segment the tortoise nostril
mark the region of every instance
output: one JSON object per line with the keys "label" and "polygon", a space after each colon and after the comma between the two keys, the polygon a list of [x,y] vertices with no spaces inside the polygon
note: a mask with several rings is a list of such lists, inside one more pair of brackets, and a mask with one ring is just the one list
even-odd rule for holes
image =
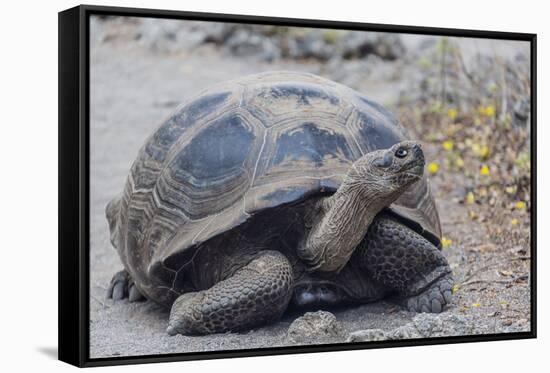
{"label": "tortoise nostril", "polygon": [[420,157],[424,157],[422,149],[420,145],[416,144],[414,146],[413,144],[413,149],[415,156]]}

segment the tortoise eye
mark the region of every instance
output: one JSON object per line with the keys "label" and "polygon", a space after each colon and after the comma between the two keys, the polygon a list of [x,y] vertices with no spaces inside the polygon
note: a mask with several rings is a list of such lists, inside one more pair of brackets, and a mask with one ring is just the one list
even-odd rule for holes
{"label": "tortoise eye", "polygon": [[395,156],[399,158],[403,158],[407,156],[408,152],[406,149],[402,148],[398,148],[396,152],[395,151]]}

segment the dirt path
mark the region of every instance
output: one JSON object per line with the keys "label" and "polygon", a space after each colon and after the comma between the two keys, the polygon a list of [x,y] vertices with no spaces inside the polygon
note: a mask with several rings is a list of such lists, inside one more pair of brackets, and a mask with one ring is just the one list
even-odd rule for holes
{"label": "dirt path", "polygon": [[[283,345],[289,324],[299,315],[288,315],[276,324],[241,334],[232,333],[200,337],[168,336],[165,332],[168,312],[151,302],[133,304],[123,301],[115,303],[105,299],[106,287],[114,273],[123,268],[116,253],[111,247],[104,208],[108,201],[122,191],[128,169],[145,139],[158,124],[185,98],[212,84],[247,74],[278,69],[297,70],[323,74],[322,65],[313,63],[279,62],[272,64],[240,59],[221,54],[212,47],[200,48],[188,53],[153,54],[147,49],[123,43],[98,43],[93,43],[91,58],[91,113],[90,260],[90,349],[91,357],[98,357],[266,347]],[[470,208],[448,197],[453,188],[448,187],[449,179],[436,176],[432,179],[442,221],[444,235],[453,241],[444,250],[458,282],[462,284],[457,290],[452,307],[446,312],[472,324],[474,333],[491,333],[529,330],[529,275],[528,245],[507,244],[493,238],[490,226],[469,219]],[[346,332],[368,329],[390,330],[410,323],[414,316],[387,302],[334,311],[335,316]],[[389,98],[400,82],[374,76],[368,79],[362,78],[355,87],[372,98],[390,106]],[[434,145],[427,145],[427,158],[440,156]]]}

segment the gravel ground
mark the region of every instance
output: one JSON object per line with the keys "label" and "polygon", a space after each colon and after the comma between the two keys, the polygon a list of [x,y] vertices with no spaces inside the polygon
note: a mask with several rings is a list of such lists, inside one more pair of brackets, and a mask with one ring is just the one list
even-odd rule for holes
{"label": "gravel ground", "polygon": [[[280,60],[271,63],[252,58],[236,57],[220,52],[214,45],[208,45],[175,51],[157,52],[124,35],[118,38],[106,37],[103,26],[94,22],[92,29],[91,78],[90,231],[90,357],[101,357],[269,347],[299,343],[318,343],[324,339],[314,336],[299,338],[288,336],[289,326],[300,314],[288,314],[278,323],[244,333],[231,333],[196,337],[168,336],[165,331],[169,312],[150,301],[132,304],[127,301],[114,302],[105,299],[106,288],[113,274],[123,267],[110,243],[104,208],[108,201],[122,190],[128,170],[144,140],[183,99],[215,83],[253,73],[272,70],[292,70],[307,71],[334,79],[334,73],[327,72],[326,66],[319,62]],[[414,326],[416,331],[404,337],[530,331],[529,232],[511,239],[494,240],[494,226],[489,222],[480,223],[468,218],[469,208],[450,198],[448,184],[453,175],[446,178],[433,178],[433,186],[442,221],[444,235],[451,238],[453,243],[444,249],[457,281],[462,284],[457,290],[452,306],[440,316],[416,316],[390,303],[385,302],[332,311],[340,331],[327,339],[328,343],[351,340],[380,339],[380,332],[349,335],[358,331],[377,329],[387,334],[383,339],[400,328]],[[392,65],[400,62],[387,62],[380,73],[361,76],[353,69],[341,79],[367,95],[391,108],[395,108],[395,97],[404,84],[402,79],[392,74]],[[426,146],[427,158],[440,156],[434,144]],[[447,326],[437,332],[435,324]],[[458,174],[455,182],[461,183]]]}

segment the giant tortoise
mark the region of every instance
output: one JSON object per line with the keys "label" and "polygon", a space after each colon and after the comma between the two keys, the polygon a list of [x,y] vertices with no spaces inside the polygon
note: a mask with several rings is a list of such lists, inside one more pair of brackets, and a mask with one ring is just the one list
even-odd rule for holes
{"label": "giant tortoise", "polygon": [[271,72],[244,77],[206,90],[184,104],[159,127],[144,144],[130,170],[123,193],[109,203],[106,210],[112,242],[125,268],[113,277],[108,292],[109,297],[134,301],[146,298],[171,308],[168,334],[204,334],[249,329],[278,319],[288,307],[316,308],[370,302],[392,296],[410,310],[417,312],[440,312],[451,299],[452,273],[439,249],[441,232],[439,218],[424,170],[424,156],[420,145],[409,140],[407,132],[386,109],[350,88],[314,75],[294,72]]}

